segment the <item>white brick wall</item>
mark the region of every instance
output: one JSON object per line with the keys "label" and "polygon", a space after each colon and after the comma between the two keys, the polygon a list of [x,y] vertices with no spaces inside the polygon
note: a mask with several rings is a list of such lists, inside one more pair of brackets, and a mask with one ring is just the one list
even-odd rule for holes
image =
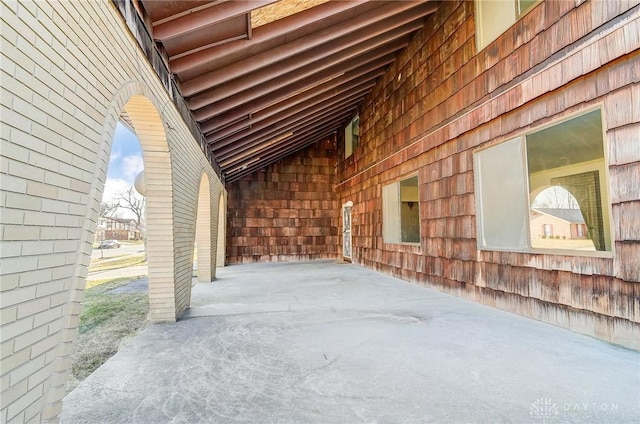
{"label": "white brick wall", "polygon": [[219,195],[218,206],[218,218],[215,230],[215,232],[217,235],[217,250],[216,267],[225,267],[226,250],[225,252],[226,240],[226,193],[222,191]]}
{"label": "white brick wall", "polygon": [[[8,0],[0,3],[1,37],[0,139],[1,308],[1,345],[0,387],[2,399],[0,422],[55,421],[60,408],[78,320],[100,200],[106,176],[112,139],[119,115],[126,107],[134,121],[161,123],[146,133],[140,135],[147,175],[155,173],[163,178],[149,178],[148,213],[151,318],[160,321],[172,321],[188,306],[199,182],[204,172],[211,183],[211,222],[217,223],[217,199],[224,190],[166,93],[110,2],[21,2]],[[213,240],[218,225],[211,225]]]}

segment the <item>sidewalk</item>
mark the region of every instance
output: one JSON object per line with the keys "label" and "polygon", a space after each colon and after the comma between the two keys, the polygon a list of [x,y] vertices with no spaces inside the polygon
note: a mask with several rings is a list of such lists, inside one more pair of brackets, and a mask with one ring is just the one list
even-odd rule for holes
{"label": "sidewalk", "polygon": [[241,265],[218,269],[219,279],[210,284],[197,284],[193,289],[191,310],[178,323],[150,325],[64,399],[62,423],[425,423],[640,423],[640,354],[601,341],[404,282],[355,265],[315,262],[307,263]]}
{"label": "sidewalk", "polygon": [[127,277],[132,277],[146,276],[148,273],[148,269],[147,265],[138,265],[109,270],[93,272],[89,273],[87,277],[87,281],[92,281],[108,279],[113,279]]}

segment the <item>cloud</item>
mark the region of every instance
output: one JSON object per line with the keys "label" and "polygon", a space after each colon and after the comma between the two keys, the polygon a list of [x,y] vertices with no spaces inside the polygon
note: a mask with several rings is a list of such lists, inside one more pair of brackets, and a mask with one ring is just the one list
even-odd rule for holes
{"label": "cloud", "polygon": [[119,150],[114,150],[116,149],[112,150],[110,157],[110,163],[113,163],[117,161],[121,156],[121,151]]}
{"label": "cloud", "polygon": [[131,155],[125,156],[122,160],[122,167],[123,173],[127,178],[131,180],[131,185],[136,175],[144,169],[144,164],[143,159],[141,155]]}
{"label": "cloud", "polygon": [[128,191],[132,184],[133,183],[128,182],[123,179],[117,178],[107,178],[104,189],[103,196],[103,202],[110,202],[119,197],[119,194]]}

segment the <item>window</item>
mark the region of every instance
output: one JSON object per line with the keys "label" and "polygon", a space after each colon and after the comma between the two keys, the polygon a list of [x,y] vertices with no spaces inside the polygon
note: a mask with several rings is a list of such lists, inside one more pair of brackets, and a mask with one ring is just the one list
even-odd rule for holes
{"label": "window", "polygon": [[359,140],[359,117],[360,116],[356,115],[345,128],[345,158],[348,158],[353,152],[357,148]]}
{"label": "window", "polygon": [[476,28],[476,38],[478,51],[485,47],[493,41],[515,23],[519,17],[525,14],[535,6],[541,0],[476,0],[475,4]]}
{"label": "window", "polygon": [[420,243],[420,237],[419,201],[418,188],[418,178],[416,176],[391,184],[384,186],[382,191],[383,209],[383,238],[385,243]]}
{"label": "window", "polygon": [[521,16],[527,12],[535,6],[539,1],[540,0],[517,0],[518,14],[518,16]]}
{"label": "window", "polygon": [[532,249],[559,249],[571,251],[612,251],[608,194],[601,113],[598,109],[546,128],[541,129],[475,153],[474,162],[476,193],[478,244],[479,248],[519,251],[528,251]]}

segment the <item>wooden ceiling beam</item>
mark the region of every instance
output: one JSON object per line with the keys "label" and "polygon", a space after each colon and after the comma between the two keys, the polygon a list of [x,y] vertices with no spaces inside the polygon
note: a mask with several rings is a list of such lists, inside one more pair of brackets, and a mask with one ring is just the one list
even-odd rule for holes
{"label": "wooden ceiling beam", "polygon": [[[317,136],[318,132],[318,127],[317,125],[312,128],[306,130],[306,131],[289,136],[279,140],[275,143],[268,145],[268,151],[266,147],[258,147],[249,149],[230,159],[224,161],[220,164],[223,169],[229,169],[241,166],[255,160],[256,157],[267,157],[273,154],[278,154],[281,150],[297,143],[299,140],[313,136]],[[331,131],[335,131],[334,127]]]}
{"label": "wooden ceiling beam", "polygon": [[326,111],[312,121],[301,121],[292,126],[285,131],[281,131],[267,135],[253,142],[244,143],[240,146],[232,145],[227,147],[230,149],[221,156],[216,158],[218,162],[231,160],[242,156],[247,151],[253,148],[256,144],[265,145],[270,141],[292,132],[295,137],[300,133],[309,131],[311,129],[326,125],[338,127],[344,125],[343,120],[352,116],[356,106],[351,104],[337,110]]}
{"label": "wooden ceiling beam", "polygon": [[[296,135],[306,132],[324,122],[337,122],[338,126],[342,125],[340,120],[345,116],[351,116],[355,108],[355,104],[345,104],[344,106],[336,109],[327,109],[312,118],[308,120],[302,120],[292,124],[284,131],[280,131],[274,134],[286,134],[292,132]],[[251,141],[245,140],[229,146],[215,153],[217,161],[225,161],[242,154],[248,150],[258,146],[264,146],[274,139],[279,138],[272,133]]]}
{"label": "wooden ceiling beam", "polygon": [[182,13],[174,18],[170,19],[163,19],[162,23],[154,24],[153,29],[153,33],[154,39],[161,41],[180,36],[224,21],[234,17],[249,13],[253,10],[278,1],[279,0],[235,0],[217,4],[186,13]]}
{"label": "wooden ceiling beam", "polygon": [[[394,53],[407,44],[403,42],[393,43],[387,48],[371,52],[366,55],[360,56],[342,64],[330,68],[326,71],[320,72],[314,76],[278,89],[260,97],[248,101],[222,114],[212,117],[209,113],[214,113],[220,104],[215,104],[199,110],[194,113],[196,120],[200,121],[203,133],[208,132],[226,126],[229,121],[235,121],[241,118],[247,117],[257,110],[266,109],[271,105],[275,106],[287,99],[301,96],[313,95],[331,89],[371,71],[375,69],[383,69],[396,58]],[[325,83],[317,84],[323,81]]]}
{"label": "wooden ceiling beam", "polygon": [[[347,47],[356,45],[366,40],[385,33],[389,30],[418,20],[428,13],[435,11],[435,4],[409,1],[392,2],[350,20],[348,24],[340,23],[304,37],[298,38],[274,48],[214,70],[187,81],[182,81],[181,88],[183,95],[189,97],[213,87],[228,83],[237,78],[254,73],[257,70],[276,64],[288,69],[286,72],[311,62],[335,53]],[[290,60],[295,56],[298,60]]]}
{"label": "wooden ceiling beam", "polygon": [[328,138],[336,131],[331,131],[325,135],[311,140],[295,146],[270,158],[261,158],[260,162],[229,176],[231,177],[225,180],[232,183],[243,177],[268,166],[278,161],[291,154],[308,147],[313,144]]}
{"label": "wooden ceiling beam", "polygon": [[209,140],[212,142],[225,138],[235,133],[248,125],[252,128],[259,123],[273,117],[280,119],[287,117],[307,108],[330,100],[336,96],[362,85],[373,86],[372,82],[384,73],[384,69],[374,69],[368,73],[352,80],[345,81],[342,85],[321,91],[313,91],[309,93],[305,92],[300,95],[250,115],[250,118],[243,120],[222,130],[210,133],[206,133],[206,127],[202,124],[202,131],[210,137]]}
{"label": "wooden ceiling beam", "polygon": [[[285,65],[273,66],[266,70],[234,80],[223,86],[210,89],[187,100],[188,105],[192,110],[210,106],[208,113],[217,114],[229,110],[229,104],[241,104],[249,100],[310,77],[314,77],[319,73],[346,62],[356,60],[358,56],[369,53],[390,43],[405,42],[404,37],[419,28],[421,24],[413,22],[351,46],[338,45],[339,51],[334,54],[326,56],[311,52],[316,60],[309,63],[305,60],[299,62],[295,59],[290,61]],[[218,110],[211,110],[214,106]]]}
{"label": "wooden ceiling beam", "polygon": [[214,153],[224,147],[239,141],[250,141],[280,129],[284,129],[291,124],[307,119],[323,111],[336,105],[346,104],[352,101],[356,98],[361,98],[365,96],[376,82],[368,82],[332,98],[329,100],[319,104],[314,104],[305,109],[297,111],[293,113],[284,113],[280,116],[276,116],[262,122],[247,130],[242,131],[220,140],[211,140],[207,137],[205,137],[212,147]]}
{"label": "wooden ceiling beam", "polygon": [[[212,47],[194,54],[170,61],[171,68],[174,73],[185,76],[185,79],[191,79],[196,74],[201,74],[212,70],[219,66],[218,63],[224,63],[231,58],[239,60],[268,49],[275,39],[293,35],[298,31],[321,20],[327,19],[368,3],[372,3],[365,0],[352,0],[350,1],[331,1],[253,29],[251,40]],[[373,2],[372,7],[377,5]]]}
{"label": "wooden ceiling beam", "polygon": [[290,150],[300,144],[301,141],[314,142],[324,138],[337,130],[333,129],[323,128],[318,131],[317,127],[315,132],[311,132],[307,134],[298,136],[293,139],[286,140],[286,142],[269,151],[266,155],[254,155],[248,158],[246,158],[231,165],[226,166],[223,171],[232,174],[240,170],[245,169],[250,165],[257,166],[259,167],[261,162],[267,161],[274,158],[282,158],[282,153]]}

